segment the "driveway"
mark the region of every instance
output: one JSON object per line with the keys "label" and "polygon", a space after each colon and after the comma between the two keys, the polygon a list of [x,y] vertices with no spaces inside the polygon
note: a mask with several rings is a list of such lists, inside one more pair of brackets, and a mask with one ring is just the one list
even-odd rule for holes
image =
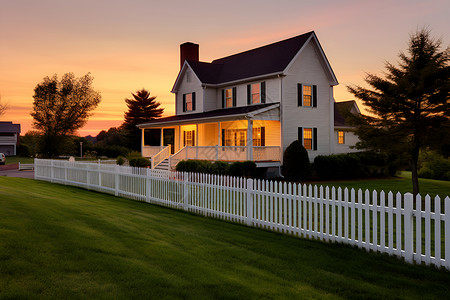
{"label": "driveway", "polygon": [[34,179],[34,170],[27,170],[19,171],[18,168],[18,164],[10,164],[8,165],[1,165],[0,168],[0,176],[17,177]]}

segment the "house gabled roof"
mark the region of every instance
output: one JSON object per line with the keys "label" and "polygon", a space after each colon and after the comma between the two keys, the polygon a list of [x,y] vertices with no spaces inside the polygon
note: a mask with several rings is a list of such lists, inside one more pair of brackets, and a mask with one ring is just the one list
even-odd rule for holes
{"label": "house gabled roof", "polygon": [[257,77],[281,74],[283,74],[304,46],[311,40],[315,40],[324,64],[329,73],[332,82],[337,85],[337,80],[327,60],[314,32],[312,31],[307,33],[271,44],[215,60],[210,63],[194,61],[186,61],[179,73],[176,81],[171,92],[176,92],[179,81],[179,77],[184,73],[185,68],[190,67],[200,80],[204,84],[218,85]]}
{"label": "house gabled roof", "polygon": [[0,122],[0,133],[20,133],[21,131],[20,124],[14,124],[11,122],[6,122],[2,121],[4,122]]}
{"label": "house gabled roof", "polygon": [[334,105],[334,126],[337,127],[354,127],[348,123],[345,118],[346,114],[351,113],[356,114],[360,114],[360,111],[355,100],[350,100],[349,101],[335,102]]}
{"label": "house gabled roof", "polygon": [[156,119],[142,124],[137,125],[138,128],[143,128],[148,127],[154,125],[158,125],[179,123],[192,122],[203,120],[208,120],[226,118],[226,119],[243,117],[247,116],[251,117],[258,113],[261,113],[266,111],[272,109],[279,107],[279,102],[273,103],[261,104],[238,107],[219,109],[211,111],[201,113],[197,113],[180,115],[176,115],[168,117]]}

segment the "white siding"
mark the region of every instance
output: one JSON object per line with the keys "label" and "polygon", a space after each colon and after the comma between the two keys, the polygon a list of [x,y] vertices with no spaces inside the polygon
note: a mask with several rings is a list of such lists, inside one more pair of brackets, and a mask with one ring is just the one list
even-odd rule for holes
{"label": "white siding", "polygon": [[[186,77],[186,73],[184,73],[180,79],[180,84],[177,91],[176,96],[176,114],[179,115],[202,112],[204,111],[203,102],[203,90],[202,85],[200,81],[193,71],[191,74],[191,82],[187,82]],[[191,93],[196,92],[196,106],[194,111],[187,112],[183,112],[183,94]]]}
{"label": "white siding", "polygon": [[337,154],[355,152],[361,151],[362,150],[355,149],[351,149],[350,146],[354,146],[358,141],[358,137],[352,131],[348,131],[344,130],[344,144],[338,144],[338,133],[339,129],[334,130],[334,153]]}
{"label": "white siding", "polygon": [[[330,101],[333,101],[330,86],[330,81],[319,57],[317,46],[313,40],[306,45],[291,66],[287,72],[287,76],[282,80],[282,86],[283,96],[282,105],[283,151],[295,140],[298,138],[298,127],[309,128],[317,128],[318,133],[317,146],[317,150],[308,150],[309,157],[312,162],[317,155],[326,155],[331,154],[330,140],[330,130],[331,126],[330,119]],[[297,100],[297,84],[317,85],[317,107],[298,107]]]}
{"label": "white siding", "polygon": [[216,93],[216,89],[214,88],[205,88],[203,89],[204,95],[204,111],[210,111],[215,110],[221,108],[221,106],[217,106]]}

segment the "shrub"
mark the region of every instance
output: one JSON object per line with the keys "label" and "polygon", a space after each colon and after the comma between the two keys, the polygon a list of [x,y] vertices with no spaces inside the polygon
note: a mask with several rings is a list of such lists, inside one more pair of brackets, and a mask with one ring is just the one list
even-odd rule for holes
{"label": "shrub", "polygon": [[210,170],[212,174],[224,175],[227,174],[229,165],[227,162],[219,161],[215,161],[211,166]]}
{"label": "shrub", "polygon": [[434,171],[426,167],[422,167],[418,173],[418,177],[423,178],[433,179],[435,176],[435,175]]}
{"label": "shrub", "polygon": [[283,165],[282,169],[283,175],[287,180],[296,181],[304,181],[310,178],[312,172],[311,165],[309,159],[307,150],[303,146],[297,139],[289,145],[286,149],[283,156]]}
{"label": "shrub", "polygon": [[184,172],[205,173],[210,173],[211,164],[213,164],[211,162],[204,160],[185,160],[187,161],[182,161],[177,164],[176,169],[177,171]]}
{"label": "shrub", "polygon": [[450,172],[450,158],[445,158],[436,152],[432,151],[428,151],[420,154],[420,158],[419,159],[423,167],[418,172],[419,177],[434,179],[443,180],[448,180],[447,172]]}
{"label": "shrub", "polygon": [[122,156],[118,156],[116,162],[118,165],[124,165],[126,161],[126,158]]}
{"label": "shrub", "polygon": [[399,166],[399,162],[394,157],[390,158],[385,154],[370,151],[368,152],[363,152],[322,156],[317,156],[314,161],[314,169],[318,177],[323,180],[338,179],[364,178],[369,177],[380,177],[384,176],[395,175]]}
{"label": "shrub", "polygon": [[26,144],[20,144],[17,148],[17,155],[23,157],[30,157],[31,155],[31,148]]}
{"label": "shrub", "polygon": [[129,160],[129,162],[130,166],[135,167],[147,167],[151,166],[151,161],[143,157],[134,157]]}

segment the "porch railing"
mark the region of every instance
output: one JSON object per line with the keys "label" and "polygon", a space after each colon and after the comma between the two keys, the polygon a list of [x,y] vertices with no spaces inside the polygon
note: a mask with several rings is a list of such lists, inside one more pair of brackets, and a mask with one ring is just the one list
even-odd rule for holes
{"label": "porch railing", "polygon": [[[224,161],[242,161],[249,160],[248,147],[244,146],[186,146],[170,157],[170,168],[173,169],[179,161],[183,160],[192,159],[206,160],[215,161],[219,160]],[[277,146],[255,146],[253,149],[253,161],[281,161],[281,149]]]}
{"label": "porch railing", "polygon": [[151,157],[155,155],[161,151],[163,150],[164,146],[144,146],[142,149],[142,156],[145,157]]}
{"label": "porch railing", "polygon": [[153,169],[157,166],[163,161],[168,158],[171,154],[171,145],[167,145],[169,146],[164,147],[161,151],[151,157],[151,168]]}

